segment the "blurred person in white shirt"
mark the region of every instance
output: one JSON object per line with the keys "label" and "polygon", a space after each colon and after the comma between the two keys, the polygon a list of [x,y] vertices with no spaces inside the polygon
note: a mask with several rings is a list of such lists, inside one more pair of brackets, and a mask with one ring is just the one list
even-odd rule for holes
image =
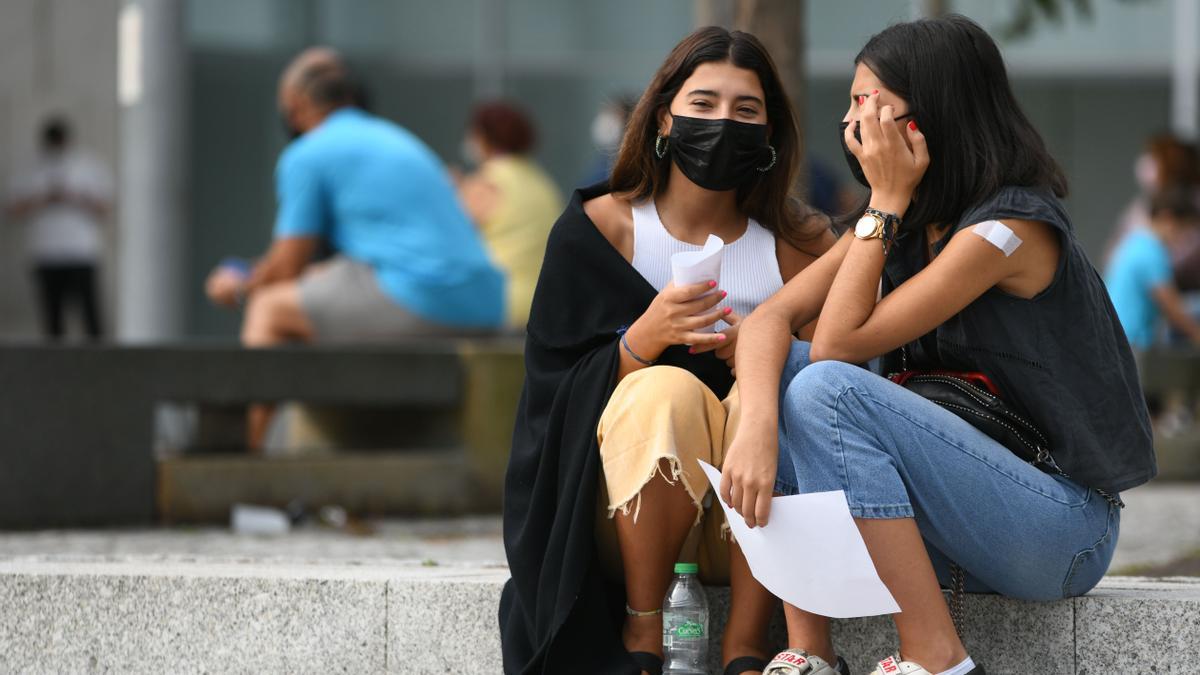
{"label": "blurred person in white shirt", "polygon": [[96,341],[102,334],[96,272],[103,250],[101,226],[111,207],[113,186],[110,171],[97,160],[73,147],[70,123],[63,117],[50,117],[42,124],[40,156],[36,164],[13,181],[6,210],[10,218],[23,220],[28,226],[27,247],[41,310],[45,335],[55,341],[63,336],[67,305],[76,304],[80,309],[88,338]]}

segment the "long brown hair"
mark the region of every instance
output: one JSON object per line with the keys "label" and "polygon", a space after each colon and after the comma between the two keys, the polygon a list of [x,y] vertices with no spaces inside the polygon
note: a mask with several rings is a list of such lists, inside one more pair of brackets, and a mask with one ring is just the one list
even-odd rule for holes
{"label": "long brown hair", "polygon": [[670,158],[659,159],[654,152],[660,116],[670,105],[684,83],[701,63],[724,62],[756,72],[764,92],[767,118],[770,127],[770,143],[777,153],[776,166],[764,173],[757,173],[737,189],[736,201],[738,209],[784,240],[797,247],[819,238],[828,227],[829,221],[801,202],[793,192],[797,182],[801,141],[793,110],[771,58],[759,40],[749,33],[712,26],[696,30],[676,45],[656,73],[631,114],[610,179],[610,188],[615,195],[634,202],[656,197],[666,188],[670,174]]}

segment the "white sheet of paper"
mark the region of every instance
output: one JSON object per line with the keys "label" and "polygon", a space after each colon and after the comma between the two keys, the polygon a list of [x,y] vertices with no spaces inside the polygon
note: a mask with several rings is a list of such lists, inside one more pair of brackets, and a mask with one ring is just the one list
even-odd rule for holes
{"label": "white sheet of paper", "polygon": [[[713,280],[720,282],[720,274],[724,245],[723,240],[715,235],[710,234],[705,244],[701,250],[676,253],[671,256],[672,279],[675,286],[683,286]],[[717,324],[696,330],[702,333],[715,331]]]}
{"label": "white sheet of paper", "polygon": [[745,555],[754,577],[776,596],[801,609],[826,617],[847,618],[899,613],[900,608],[878,575],[861,536],[851,517],[843,490],[773,498],[768,525],[751,529],[746,525],[743,518],[720,499],[720,472],[711,465],[700,462],[725,512],[733,534]]}

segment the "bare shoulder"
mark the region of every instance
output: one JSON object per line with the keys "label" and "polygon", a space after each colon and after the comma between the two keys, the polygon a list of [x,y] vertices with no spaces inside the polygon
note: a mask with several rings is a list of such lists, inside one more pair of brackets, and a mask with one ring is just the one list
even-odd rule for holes
{"label": "bare shoulder", "polygon": [[837,243],[837,238],[831,230],[826,230],[817,238],[808,243],[803,250],[794,246],[782,237],[776,236],[776,254],[781,276],[785,283],[808,266],[831,248]]}
{"label": "bare shoulder", "polygon": [[1057,252],[1060,247],[1060,237],[1057,229],[1050,224],[1038,221],[1004,218],[1006,219],[982,221],[963,228],[953,238],[965,242],[977,242],[984,241],[1003,251],[1007,245],[1009,251],[1008,255],[1012,256],[1020,252],[1027,255],[1035,251],[1048,252],[1053,257],[1057,257]]}
{"label": "bare shoulder", "polygon": [[1006,258],[1012,258],[1016,264],[1026,260],[1045,259],[1057,260],[1061,247],[1061,240],[1059,232],[1053,225],[1038,221],[1004,218],[1006,219],[983,221],[964,228],[957,233],[954,238],[966,242],[978,242],[974,245],[990,244],[990,248],[998,249],[1004,252]]}
{"label": "bare shoulder", "polygon": [[633,260],[634,236],[632,206],[627,200],[619,198],[610,193],[586,201],[583,205],[585,213],[601,233],[628,262]]}
{"label": "bare shoulder", "polygon": [[1056,251],[1061,242],[1058,230],[1050,224],[1038,221],[1014,219],[1004,219],[999,221],[1025,242],[1033,242],[1047,246]]}
{"label": "bare shoulder", "polygon": [[1001,266],[1004,276],[996,283],[1000,289],[1017,297],[1032,298],[1047,288],[1054,279],[1062,251],[1062,241],[1059,231],[1052,225],[1038,221],[1005,218],[997,221],[985,221],[963,229],[954,238],[945,251],[950,254],[952,249],[969,257],[973,255],[981,262],[994,261]]}

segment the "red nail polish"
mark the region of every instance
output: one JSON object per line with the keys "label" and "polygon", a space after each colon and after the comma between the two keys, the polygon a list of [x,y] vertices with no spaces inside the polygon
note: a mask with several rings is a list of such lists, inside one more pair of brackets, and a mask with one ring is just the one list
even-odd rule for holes
{"label": "red nail polish", "polygon": [[860,106],[864,104],[866,96],[859,96],[858,99],[858,103]]}
{"label": "red nail polish", "polygon": [[717,286],[717,282],[715,281],[709,281],[708,284],[710,288],[714,288]]}
{"label": "red nail polish", "polygon": [[725,308],[723,313],[727,315],[731,313],[732,313],[732,308],[727,308],[729,307]]}
{"label": "red nail polish", "polygon": [[718,341],[725,341],[727,336],[723,334],[719,334],[717,337]]}
{"label": "red nail polish", "polygon": [[723,299],[723,298],[727,297],[728,293],[725,291],[721,291],[720,297]]}
{"label": "red nail polish", "polygon": [[874,95],[879,93],[879,91],[877,90],[873,90],[872,94]]}
{"label": "red nail polish", "polygon": [[915,121],[910,121],[908,125],[909,129],[913,131],[917,131],[917,125]]}

